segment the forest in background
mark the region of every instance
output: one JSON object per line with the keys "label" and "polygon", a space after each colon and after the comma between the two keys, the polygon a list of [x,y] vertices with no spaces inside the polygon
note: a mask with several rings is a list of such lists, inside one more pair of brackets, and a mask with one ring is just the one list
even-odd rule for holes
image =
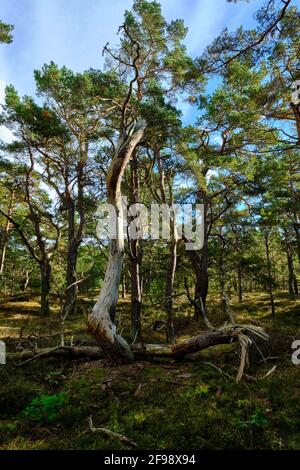
{"label": "forest in background", "polygon": [[[299,339],[300,207],[300,13],[292,0],[267,1],[256,14],[256,29],[230,32],[225,28],[200,57],[189,57],[184,44],[187,29],[181,20],[166,22],[157,1],[135,0],[118,31],[119,44],[104,46],[105,65],[102,70],[73,71],[52,62],[35,71],[36,97],[20,96],[12,84],[6,88],[0,123],[11,131],[15,139],[0,145],[0,338],[6,343],[7,365],[0,366],[0,448],[151,448],[299,448],[299,378],[290,356],[293,341]],[[131,204],[203,204],[204,243],[200,250],[186,250],[187,236],[178,239],[175,215],[170,220],[170,240],[124,239],[122,228],[122,196]],[[107,202],[115,206],[120,222],[116,239],[107,243],[97,237],[97,206]],[[0,46],[6,48],[13,39],[13,26],[0,22]],[[193,107],[196,122],[183,125],[183,107]],[[168,423],[161,425],[162,413],[169,416]],[[78,423],[78,430],[70,430],[72,422]]]}

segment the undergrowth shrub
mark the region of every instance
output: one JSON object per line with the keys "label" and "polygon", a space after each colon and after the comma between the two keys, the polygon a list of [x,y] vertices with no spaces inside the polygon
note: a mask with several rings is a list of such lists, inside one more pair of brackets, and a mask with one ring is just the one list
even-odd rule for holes
{"label": "undergrowth shrub", "polygon": [[58,417],[63,407],[67,404],[67,400],[66,395],[62,392],[56,394],[48,396],[44,395],[34,398],[29,405],[25,408],[21,414],[24,417],[30,420],[40,422],[50,422]]}

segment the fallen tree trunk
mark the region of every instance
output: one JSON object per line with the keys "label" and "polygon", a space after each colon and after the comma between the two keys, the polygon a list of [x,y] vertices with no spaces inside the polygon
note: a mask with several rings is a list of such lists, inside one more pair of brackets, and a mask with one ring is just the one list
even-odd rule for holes
{"label": "fallen tree trunk", "polygon": [[[185,355],[194,353],[215,345],[222,344],[228,344],[237,341],[239,331],[232,328],[223,330],[209,331],[176,345],[168,345],[146,344],[147,345],[136,344],[131,346],[131,350],[136,359],[142,358],[146,359],[157,358],[170,358],[179,359],[184,357]],[[19,361],[23,364],[42,357],[58,356],[81,357],[85,357],[93,359],[99,359],[104,358],[104,354],[98,346],[63,347],[59,346],[54,348],[47,348],[34,350],[26,350],[16,353],[7,353],[7,359],[13,361]]]}
{"label": "fallen tree trunk", "polygon": [[104,357],[103,354],[97,346],[89,347],[85,346],[81,347],[72,347],[60,346],[53,348],[46,348],[31,350],[23,350],[22,352],[8,353],[6,355],[6,359],[14,362],[19,360],[21,365],[31,361],[39,358],[43,358],[56,356],[75,357],[85,357],[93,359],[100,359]]}
{"label": "fallen tree trunk", "polygon": [[234,329],[230,330],[224,330],[210,331],[202,335],[197,336],[190,339],[182,343],[177,344],[173,346],[173,355],[179,356],[194,353],[209,347],[220,344],[228,344],[237,341],[239,332]]}
{"label": "fallen tree trunk", "polygon": [[145,344],[143,348],[142,345],[136,345],[132,346],[132,350],[136,357],[149,358],[161,357],[179,359],[183,358],[187,355],[200,351],[209,347],[221,344],[229,344],[237,341],[239,332],[233,329],[231,330],[223,330],[209,331],[178,344],[168,346],[168,345]]}

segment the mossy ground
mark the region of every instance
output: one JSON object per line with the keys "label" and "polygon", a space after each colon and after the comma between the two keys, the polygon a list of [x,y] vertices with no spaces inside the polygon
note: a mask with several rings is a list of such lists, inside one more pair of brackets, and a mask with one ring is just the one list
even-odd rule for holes
{"label": "mossy ground", "polygon": [[[255,354],[243,380],[237,384],[234,379],[239,363],[239,351],[231,346],[213,347],[190,359],[180,362],[138,362],[132,365],[112,368],[105,367],[102,361],[72,360],[65,358],[38,359],[20,368],[11,363],[0,367],[0,449],[127,449],[128,445],[89,430],[88,417],[92,415],[94,427],[103,427],[123,434],[137,443],[138,449],[300,449],[300,367],[292,364],[290,347],[293,339],[299,337],[300,317],[300,302],[289,302],[286,293],[277,293],[277,320],[271,321],[267,296],[257,293],[247,295],[242,304],[233,303],[236,320],[241,323],[250,323],[263,326],[273,338],[263,352],[266,357],[276,357],[261,363],[260,355]],[[0,304],[0,335],[7,343],[9,350],[14,348],[22,326],[24,339],[19,342],[24,348],[26,341],[37,341],[41,347],[57,344],[58,338],[48,335],[60,327],[55,311],[50,320],[39,319],[37,303],[31,297],[30,301],[8,302]],[[178,303],[178,318],[176,322],[178,341],[200,332],[203,326],[192,319],[192,313],[187,305]],[[91,339],[86,332],[84,315],[79,313],[67,322],[67,334],[74,336],[74,342],[83,343]],[[28,408],[35,398],[42,397],[39,403],[43,404],[47,397],[54,397],[53,402],[61,393],[64,399],[57,402],[55,413],[46,415],[38,406],[34,413]],[[150,320],[151,305],[144,310],[145,342],[164,342],[164,332],[152,332]],[[128,329],[129,301],[125,298],[120,305],[120,327],[126,336]],[[222,324],[225,319],[216,301],[210,300],[210,317],[214,324]],[[266,378],[267,372],[276,364],[277,368]],[[157,317],[164,314],[155,308]]]}

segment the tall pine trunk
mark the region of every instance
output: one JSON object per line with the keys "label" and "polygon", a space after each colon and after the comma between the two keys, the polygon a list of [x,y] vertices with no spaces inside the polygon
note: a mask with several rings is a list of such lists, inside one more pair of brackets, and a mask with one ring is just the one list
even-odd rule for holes
{"label": "tall pine trunk", "polygon": [[294,285],[293,287],[294,279],[293,266],[292,255],[288,252],[287,251],[288,270],[289,273],[288,278],[289,296],[290,300],[295,300]]}
{"label": "tall pine trunk", "polygon": [[40,262],[41,288],[40,296],[41,310],[41,315],[44,316],[48,316],[49,314],[49,303],[50,285],[51,271],[51,267],[50,263],[48,259],[45,259]]}
{"label": "tall pine trunk", "polygon": [[141,260],[139,241],[137,240],[130,240],[131,248],[130,272],[131,288],[131,338],[133,343],[141,341],[141,317],[142,295],[141,283],[140,268],[140,258]]}
{"label": "tall pine trunk", "polygon": [[[177,245],[178,239],[176,215],[172,210],[170,213],[170,230],[171,234],[169,254],[166,276],[165,292],[166,296],[165,308],[167,316],[167,341],[171,343],[175,343],[174,317],[173,308],[173,292],[177,262]],[[170,175],[166,176],[165,170],[160,155],[160,150],[156,150],[156,154],[160,177],[160,190],[162,203],[166,205],[168,201],[172,208],[174,204],[173,192]],[[168,185],[168,199],[166,193],[166,182]]]}
{"label": "tall pine trunk", "polygon": [[75,206],[74,201],[70,201],[68,209],[68,236],[67,259],[66,284],[66,294],[64,310],[70,314],[74,313],[77,294],[77,285],[75,284],[77,279],[76,270],[77,263],[78,243],[76,238],[75,229]]}
{"label": "tall pine trunk", "polygon": [[[81,149],[81,158],[76,167],[77,181],[77,196],[75,197],[70,191],[68,183],[65,192],[64,203],[67,209],[68,231],[67,258],[66,283],[64,310],[66,315],[74,313],[75,309],[78,290],[77,277],[77,266],[78,250],[82,240],[84,231],[85,223],[84,198],[84,170],[87,158],[87,144],[84,142]],[[78,222],[76,225],[76,215],[78,215]]]}
{"label": "tall pine trunk", "polygon": [[238,297],[239,303],[242,303],[243,301],[243,296],[242,279],[242,270],[240,266],[239,266],[237,271],[238,277],[237,275],[238,283]]}
{"label": "tall pine trunk", "polygon": [[[131,293],[131,339],[133,343],[142,341],[141,332],[141,320],[142,298],[141,275],[141,271],[142,251],[140,241],[132,239],[134,240],[129,240],[130,248],[130,271]],[[130,203],[133,204],[139,203],[140,183],[138,171],[138,165],[136,152],[134,152],[130,164]]]}
{"label": "tall pine trunk", "polygon": [[[200,252],[196,251],[189,251],[189,256],[191,260],[194,271],[196,277],[195,292],[195,298],[196,302],[201,301],[205,310],[206,308],[206,300],[208,292],[209,281],[208,274],[208,263],[209,259],[208,244],[208,240],[209,236],[208,231],[208,202],[206,197],[204,195],[204,212],[203,216],[204,218],[203,222],[204,228],[204,239],[203,246]],[[195,318],[198,319],[198,312],[195,311]]]}
{"label": "tall pine trunk", "polygon": [[[6,219],[6,226],[5,224],[4,232],[1,245],[0,266],[0,277],[3,275],[5,263],[6,254],[7,246],[9,238],[9,234],[11,227],[11,223],[9,219]],[[12,190],[8,207],[8,217],[12,216],[14,201],[15,196],[15,192],[13,191]]]}
{"label": "tall pine trunk", "polygon": [[268,283],[267,288],[269,293],[271,309],[272,319],[275,319],[276,314],[273,290],[272,281],[271,264],[269,248],[269,233],[267,230],[265,233],[265,244],[266,256],[267,264],[268,278]]}
{"label": "tall pine trunk", "polygon": [[294,270],[293,252],[287,231],[285,229],[284,234],[284,244],[287,257],[288,275],[288,282],[289,296],[290,300],[295,300],[295,294],[298,295],[298,288],[297,281]]}
{"label": "tall pine trunk", "polygon": [[173,290],[174,286],[175,276],[177,261],[177,241],[175,236],[173,240],[171,240],[169,257],[167,273],[166,284],[166,302],[167,322],[167,326],[168,340],[171,344],[175,342],[174,318],[173,307]]}

